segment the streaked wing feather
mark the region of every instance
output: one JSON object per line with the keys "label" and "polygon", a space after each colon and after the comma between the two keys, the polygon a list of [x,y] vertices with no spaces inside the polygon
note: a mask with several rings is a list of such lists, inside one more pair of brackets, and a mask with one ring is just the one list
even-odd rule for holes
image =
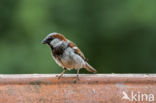
{"label": "streaked wing feather", "polygon": [[86,62],[87,60],[84,55],[81,51],[73,42],[69,41],[69,45],[68,43],[69,47],[70,47],[74,49],[74,52],[84,59]]}
{"label": "streaked wing feather", "polygon": [[75,49],[74,49],[76,54],[77,54],[82,57],[86,62],[87,60],[84,55],[80,50],[79,48]]}

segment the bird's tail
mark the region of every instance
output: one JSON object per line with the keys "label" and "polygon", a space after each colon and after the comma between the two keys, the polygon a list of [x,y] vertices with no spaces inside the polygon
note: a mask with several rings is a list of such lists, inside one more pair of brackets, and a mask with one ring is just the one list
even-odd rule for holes
{"label": "bird's tail", "polygon": [[90,66],[87,62],[84,68],[90,72],[95,72],[93,73],[97,72],[96,69],[94,69],[91,65]]}

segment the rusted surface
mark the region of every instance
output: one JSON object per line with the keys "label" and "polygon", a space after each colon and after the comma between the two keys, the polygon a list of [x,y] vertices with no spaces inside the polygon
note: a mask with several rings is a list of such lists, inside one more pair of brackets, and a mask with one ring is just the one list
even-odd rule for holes
{"label": "rusted surface", "polygon": [[86,75],[84,74],[80,75],[80,81],[79,81],[74,77],[77,75],[66,74],[65,77],[59,80],[57,79],[55,74],[50,75],[46,74],[29,74],[27,75],[0,75],[0,103],[156,103],[156,75],[154,74],[147,75],[145,74],[100,74]]}

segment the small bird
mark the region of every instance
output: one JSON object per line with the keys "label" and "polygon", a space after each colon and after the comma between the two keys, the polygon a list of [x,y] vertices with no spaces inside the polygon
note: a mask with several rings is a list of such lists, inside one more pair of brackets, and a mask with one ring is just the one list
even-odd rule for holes
{"label": "small bird", "polygon": [[59,33],[54,33],[56,32],[52,33],[51,33],[46,36],[42,42],[44,44],[48,44],[50,47],[52,51],[52,56],[55,61],[58,65],[64,69],[62,73],[58,76],[58,79],[60,79],[68,68],[68,70],[75,69],[77,70],[77,78],[79,81],[79,70],[82,68],[84,68],[90,72],[94,72],[95,73],[96,71],[92,66],[88,64],[87,60],[84,55],[80,50],[74,43],[67,39],[61,34]]}

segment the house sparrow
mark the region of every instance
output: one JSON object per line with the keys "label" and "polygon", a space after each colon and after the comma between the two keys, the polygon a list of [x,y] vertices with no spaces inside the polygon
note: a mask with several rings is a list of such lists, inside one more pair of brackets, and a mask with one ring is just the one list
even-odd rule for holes
{"label": "house sparrow", "polygon": [[91,72],[96,72],[96,70],[90,65],[88,63],[84,55],[80,50],[74,43],[67,39],[61,34],[57,33],[52,33],[48,34],[42,42],[44,44],[48,44],[50,47],[52,51],[52,56],[56,63],[63,68],[65,69],[63,71],[58,77],[59,80],[63,75],[68,68],[68,70],[75,69],[77,70],[77,77],[79,80],[79,71],[81,68],[85,68],[87,70]]}

